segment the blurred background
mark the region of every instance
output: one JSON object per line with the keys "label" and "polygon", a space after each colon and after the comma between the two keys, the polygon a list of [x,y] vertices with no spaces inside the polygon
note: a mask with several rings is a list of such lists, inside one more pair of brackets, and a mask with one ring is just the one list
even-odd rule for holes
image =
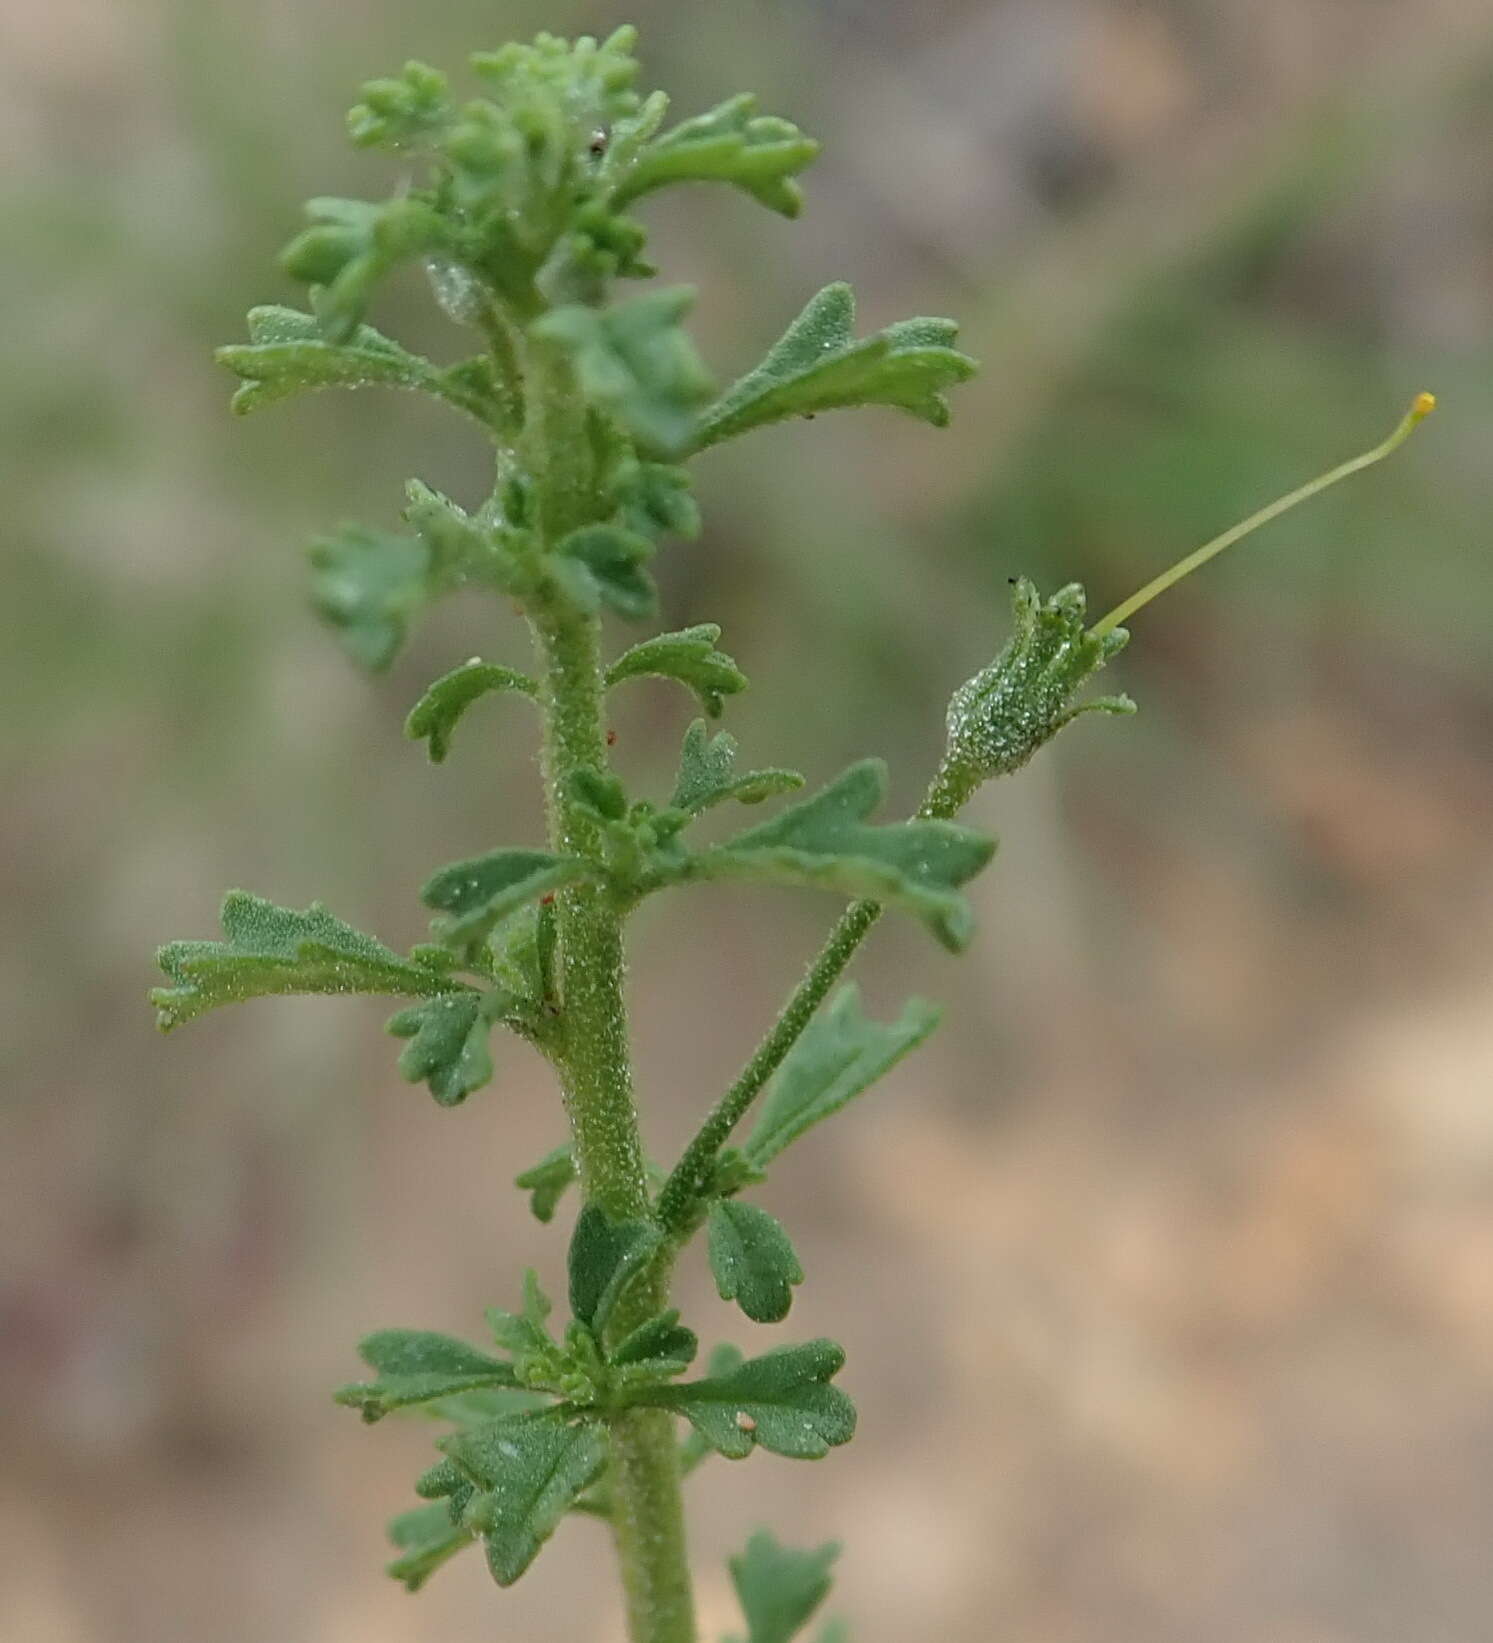
{"label": "blurred background", "polygon": [[[517,625],[475,601],[442,608],[387,678],[360,677],[308,612],[299,545],[342,516],[391,525],[410,473],[471,502],[487,482],[480,441],[440,411],[397,396],[319,396],[234,424],[211,346],[240,338],[249,304],[297,299],[272,262],[311,193],[385,194],[388,164],[345,147],[339,118],[361,78],[533,32],[642,25],[646,76],[688,113],[750,85],[826,143],[796,226],[722,190],[674,194],[648,208],[665,274],[701,286],[696,333],[723,380],[749,365],[818,285],[854,278],[868,327],[916,312],[956,314],[983,369],[945,434],[875,411],[760,433],[698,464],[708,532],[663,559],[667,621],[717,619],[755,686],[727,715],[749,758],[827,776],[867,752],[892,760],[899,805],[918,795],[935,756],[944,699],[1004,635],[1008,576],[1084,581],[1098,610],[1258,503],[1379,438],[1423,386],[1444,408],[1394,462],[1299,513],[1144,614],[1113,677],[1142,704],[1135,721],[1086,720],[974,809],[1003,838],[971,954],[954,963],[908,923],[881,929],[860,973],[878,1014],[915,989],[949,1002],[941,1032],[847,1121],[795,1149],[761,1199],[789,1221],[810,1275],[780,1336],[842,1338],[862,1435],[823,1465],[712,1463],[690,1485],[707,1635],[736,1625],[723,1560],[762,1521],[794,1541],[845,1540],[837,1602],[861,1643],[1469,1643],[1493,1623],[1493,683],[1486,614],[1493,600],[1493,0],[776,0],[503,3],[499,0],[10,0],[3,15],[0,644],[6,1097],[0,1123],[1,1637],[20,1643],[404,1643],[445,1636],[620,1643],[609,1552],[595,1523],[575,1521],[511,1594],[466,1557],[413,1600],[381,1575],[383,1531],[428,1451],[417,1422],[367,1430],[328,1401],[367,1328],[397,1322],[470,1334],[533,1260],[555,1285],[562,1251],[507,1183],[562,1138],[557,1102],[536,1059],[510,1044],[493,1087],[451,1113],[400,1081],[377,1001],[264,1002],[160,1040],[144,1000],[159,940],[212,933],[225,885],[332,909],[400,945],[424,933],[415,888],[433,863],[534,834],[532,727],[520,709],[483,705],[438,770],[398,730],[423,685],[469,653],[519,659]],[[650,1140],[667,1157],[752,1046],[832,911],[816,899],[713,890],[641,917],[631,981]],[[619,761],[633,779],[663,781],[689,709],[680,695],[646,683],[616,697]],[[386,295],[378,324],[447,358],[459,348],[413,280]],[[683,1290],[703,1333],[743,1335],[694,1257]]]}

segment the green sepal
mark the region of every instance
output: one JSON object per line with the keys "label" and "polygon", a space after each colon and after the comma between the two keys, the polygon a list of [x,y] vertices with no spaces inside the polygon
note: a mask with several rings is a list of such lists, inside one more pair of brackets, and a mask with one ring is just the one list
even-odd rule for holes
{"label": "green sepal", "polygon": [[399,1072],[411,1083],[426,1082],[433,1097],[441,1106],[454,1107],[490,1080],[493,1070],[489,1041],[493,1024],[509,1003],[501,993],[466,991],[433,997],[399,1011],[385,1024],[390,1034],[409,1041],[399,1056]]}
{"label": "green sepal", "polygon": [[499,1586],[512,1585],[527,1569],[578,1497],[598,1478],[607,1458],[606,1434],[594,1424],[578,1422],[565,1409],[554,1409],[510,1417],[446,1438],[439,1444],[461,1478],[475,1489],[461,1511],[463,1521],[482,1533],[490,1569]]}
{"label": "green sepal", "polygon": [[863,1015],[858,986],[852,982],[841,989],[827,1010],[815,1016],[788,1054],[768,1086],[753,1127],[740,1149],[748,1164],[760,1170],[807,1130],[842,1109],[930,1036],[940,1018],[940,1009],[924,1000],[910,999],[897,1021],[882,1025]]}
{"label": "green sepal", "polygon": [[800,1345],[783,1347],[743,1362],[725,1374],[675,1386],[649,1386],[636,1390],[631,1402],[671,1409],[683,1414],[713,1448],[728,1459],[744,1459],[757,1445],[788,1458],[815,1459],[850,1440],[855,1430],[855,1409],[849,1397],[828,1383],[844,1364],[844,1351],[834,1342],[822,1339]]}
{"label": "green sepal", "polygon": [[958,328],[949,320],[922,318],[904,320],[858,342],[854,337],[855,300],[848,284],[836,283],[821,289],[759,364],[702,413],[693,448],[702,449],[755,428],[790,417],[812,415],[825,410],[871,404],[896,407],[940,428],[949,422],[944,390],[973,376],[976,362],[952,347]]}
{"label": "green sepal", "polygon": [[802,787],[805,779],[796,772],[778,768],[750,771],[736,777],[733,772],[738,743],[725,731],[710,737],[705,721],[695,720],[687,728],[681,749],[679,769],[669,805],[692,816],[730,799],[750,805]]}
{"label": "green sepal", "polygon": [[555,856],[547,852],[523,849],[505,849],[449,865],[432,876],[420,891],[422,901],[442,915],[432,922],[432,932],[441,943],[460,950],[483,940],[501,919],[533,899],[589,876],[591,865],[580,858]]}
{"label": "green sepal", "polygon": [[411,59],[398,77],[374,79],[361,87],[361,102],[347,113],[347,132],[357,146],[400,150],[427,144],[448,127],[453,114],[446,74],[422,62]]}
{"label": "green sepal", "polygon": [[535,1165],[515,1177],[515,1186],[530,1193],[530,1210],[541,1223],[548,1224],[553,1218],[561,1198],[579,1176],[571,1146],[567,1143],[554,1149]]}
{"label": "green sepal", "polygon": [[1105,697],[1074,705],[1078,691],[1128,642],[1128,633],[1121,627],[1095,638],[1085,627],[1085,594],[1079,584],[1069,584],[1044,601],[1031,581],[1021,577],[1012,585],[1013,634],[994,661],[955,692],[948,709],[948,748],[946,763],[964,796],[982,781],[1014,772],[1073,719],[1089,711],[1123,715],[1135,713],[1135,705],[1127,696]]}
{"label": "green sepal", "polygon": [[708,1224],[708,1249],[710,1265],[721,1299],[736,1302],[752,1321],[765,1324],[780,1322],[791,1310],[792,1288],[803,1281],[804,1273],[786,1231],[774,1217],[757,1206],[727,1198],[710,1204]]}
{"label": "green sepal", "polygon": [[345,1385],[334,1393],[336,1403],[361,1410],[364,1421],[373,1423],[393,1411],[479,1388],[511,1388],[516,1384],[513,1367],[453,1337],[427,1331],[390,1329],[371,1334],[358,1345],[359,1356],[379,1374],[376,1382]]}
{"label": "green sepal", "polygon": [[650,615],[657,605],[657,589],[645,567],[655,551],[655,545],[644,536],[615,525],[598,524],[579,528],[558,542],[550,563],[567,594],[586,611],[594,612],[604,605],[626,618],[639,619]]}
{"label": "green sepal", "polygon": [[157,962],[173,984],[150,992],[162,1030],[170,1030],[213,1008],[263,995],[364,993],[424,997],[463,989],[464,984],[449,977],[449,965],[407,959],[331,914],[318,902],[300,913],[236,889],[225,896],[220,916],[226,941],[174,941],[158,949]]}
{"label": "green sepal", "polygon": [[610,687],[625,679],[648,676],[674,679],[695,693],[707,717],[718,718],[723,710],[725,697],[746,690],[748,682],[731,657],[715,647],[721,631],[717,624],[707,623],[648,639],[626,650],[606,671],[606,684]]}
{"label": "green sepal", "polygon": [[583,1207],[575,1224],[568,1257],[570,1307],[574,1317],[600,1338],[604,1331],[611,1313],[629,1282],[658,1247],[661,1235],[652,1223],[640,1220],[615,1220],[599,1205],[591,1202]]}
{"label": "green sepal", "polygon": [[985,866],[995,849],[994,841],[949,822],[918,820],[875,827],[864,823],[885,797],[887,774],[881,760],[859,762],[818,794],[791,806],[766,823],[688,859],[678,877],[737,878],[802,885],[898,905],[922,918],[945,947],[958,952],[966,945],[973,927],[970,911],[957,889]]}
{"label": "green sepal", "polygon": [[459,1524],[453,1523],[448,1506],[440,1503],[414,1508],[395,1517],[387,1526],[388,1538],[401,1554],[386,1566],[386,1572],[399,1581],[412,1593],[418,1591],[435,1571],[475,1540],[474,1532]]}
{"label": "green sepal", "polygon": [[357,389],[376,385],[425,392],[442,399],[491,430],[499,423],[501,412],[497,384],[488,372],[477,372],[475,360],[444,368],[405,349],[370,326],[358,325],[343,343],[328,342],[316,317],[284,306],[268,305],[251,309],[248,315],[249,343],[224,346],[215,351],[214,359],[243,379],[231,402],[235,414],[244,414],[304,392],[334,388]]}
{"label": "green sepal", "polygon": [[570,355],[583,393],[590,401],[618,418],[646,449],[668,457],[693,445],[697,410],[714,390],[711,379],[680,323],[692,304],[694,293],[686,287],[651,292],[605,310],[575,304],[552,310],[531,327],[535,336],[558,345]]}
{"label": "green sepal", "polygon": [[469,707],[487,693],[513,691],[534,699],[540,691],[537,682],[529,676],[506,667],[471,658],[433,682],[411,710],[405,722],[405,733],[411,740],[427,739],[430,762],[441,763],[446,758],[455,726]]}
{"label": "green sepal", "polygon": [[744,93],[653,138],[635,154],[613,189],[612,202],[620,206],[653,190],[676,183],[717,181],[740,187],[769,208],[791,219],[799,214],[803,195],[792,178],[810,164],[819,152],[819,145],[786,119],[756,114],[756,96]]}
{"label": "green sepal", "polygon": [[679,1310],[670,1309],[646,1322],[633,1331],[608,1353],[608,1362],[615,1367],[633,1371],[635,1378],[667,1378],[684,1372],[698,1355],[699,1342],[694,1332],[681,1324]]}
{"label": "green sepal", "polygon": [[797,1551],[784,1547],[764,1529],[752,1535],[744,1552],[728,1560],[731,1575],[748,1629],[748,1643],[791,1643],[821,1606],[834,1583],[830,1570],[841,1549],[837,1543],[828,1543],[810,1551]]}

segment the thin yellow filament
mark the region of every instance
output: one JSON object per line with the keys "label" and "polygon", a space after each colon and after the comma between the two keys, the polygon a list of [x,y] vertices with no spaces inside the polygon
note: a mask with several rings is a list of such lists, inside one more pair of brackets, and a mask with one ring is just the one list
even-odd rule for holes
{"label": "thin yellow filament", "polygon": [[1435,395],[1423,391],[1416,396],[1403,418],[1383,442],[1322,474],[1262,508],[1175,563],[1105,615],[1090,630],[1090,638],[1102,638],[1180,580],[1235,543],[1314,496],[1391,455],[1436,407]]}

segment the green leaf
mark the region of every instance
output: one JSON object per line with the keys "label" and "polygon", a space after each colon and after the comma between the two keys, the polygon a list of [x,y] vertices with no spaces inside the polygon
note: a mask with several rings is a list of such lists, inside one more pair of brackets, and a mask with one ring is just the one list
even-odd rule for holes
{"label": "green leaf", "polygon": [[705,1440],[727,1459],[745,1458],[756,1445],[788,1458],[820,1458],[831,1448],[848,1442],[855,1431],[855,1409],[848,1396],[828,1383],[844,1364],[844,1352],[836,1343],[823,1339],[796,1346],[786,1346],[746,1361],[724,1375],[677,1386],[649,1386],[639,1389],[631,1401],[675,1410],[685,1416]]}
{"label": "green leaf", "polygon": [[494,930],[488,941],[492,976],[499,989],[508,993],[515,1004],[531,1016],[552,1002],[554,993],[555,918],[553,905],[530,903],[507,915]]}
{"label": "green leaf", "polygon": [[575,1423],[563,1410],[554,1409],[530,1415],[519,1415],[446,1438],[440,1445],[463,1477],[478,1489],[463,1510],[463,1517],[483,1534],[490,1569],[499,1585],[510,1586],[524,1573],[577,1498],[594,1482],[605,1464],[608,1449],[604,1433],[594,1425]]}
{"label": "green leaf", "polygon": [[421,901],[444,916],[433,921],[432,929],[440,941],[458,949],[482,940],[502,918],[533,899],[589,876],[590,865],[579,858],[555,856],[544,851],[506,849],[449,865],[435,873],[421,890]]}
{"label": "green leaf", "polygon": [[313,305],[324,337],[331,343],[345,343],[355,335],[376,286],[393,268],[414,257],[445,249],[449,231],[447,223],[428,201],[412,193],[379,203],[323,197],[306,202],[306,213],[313,225],[287,244],[280,259],[286,273],[311,285]]}
{"label": "green leaf", "polygon": [[711,1268],[722,1300],[735,1300],[748,1317],[757,1323],[777,1323],[787,1316],[792,1304],[792,1287],[803,1281],[804,1273],[783,1225],[764,1210],[733,1198],[714,1202],[709,1209],[708,1248]]}
{"label": "green leaf", "polygon": [[855,765],[819,793],[788,808],[773,819],[720,845],[689,858],[680,870],[682,877],[738,878],[803,885],[894,904],[921,917],[944,945],[956,951],[966,945],[973,926],[969,909],[957,889],[990,861],[995,842],[949,822],[920,820],[880,826],[863,824],[884,798],[887,772],[879,759]]}
{"label": "green leaf", "polygon": [[387,1021],[387,1030],[396,1037],[410,1040],[399,1056],[399,1070],[410,1083],[426,1082],[433,1097],[442,1106],[453,1107],[490,1080],[493,1070],[489,1042],[492,1025],[506,1002],[502,994],[467,991],[439,995],[400,1011]]}
{"label": "green leaf", "polygon": [[346,1385],[333,1394],[339,1404],[360,1409],[365,1421],[373,1423],[394,1410],[481,1388],[515,1386],[513,1367],[455,1338],[432,1332],[394,1329],[375,1332],[359,1344],[359,1355],[379,1374],[375,1382]]}
{"label": "green leaf", "polygon": [[330,914],[319,902],[298,913],[237,889],[225,896],[220,915],[226,941],[175,941],[160,948],[156,959],[173,985],[150,993],[162,1030],[170,1030],[217,1006],[270,995],[368,993],[420,997],[460,990],[464,984],[451,979],[446,966],[409,960]]}
{"label": "green leaf", "polygon": [[400,1555],[387,1566],[387,1572],[413,1593],[419,1590],[435,1571],[465,1547],[474,1543],[473,1531],[453,1522],[448,1507],[441,1503],[412,1509],[392,1519],[387,1528],[388,1539],[400,1550]]}
{"label": "green leaf", "polygon": [[737,747],[735,739],[723,731],[710,738],[704,721],[696,720],[687,728],[681,751],[679,770],[670,803],[673,808],[695,815],[730,798],[749,805],[803,786],[803,777],[796,772],[775,768],[752,771],[739,776],[732,775]]}
{"label": "green leaf", "polygon": [[661,1234],[651,1223],[639,1220],[613,1220],[598,1204],[584,1205],[574,1227],[569,1253],[569,1298],[573,1316],[599,1336],[604,1331],[609,1315],[628,1283],[659,1244]]}
{"label": "green leaf", "polygon": [[571,1146],[567,1143],[556,1148],[537,1164],[515,1177],[515,1186],[531,1193],[530,1207],[533,1214],[541,1223],[547,1224],[552,1220],[561,1197],[577,1178],[578,1173]]}
{"label": "green leaf", "polygon": [[656,1378],[682,1373],[692,1363],[698,1352],[698,1339],[694,1332],[679,1323],[679,1310],[671,1309],[644,1323],[633,1331],[608,1354],[608,1360],[613,1366],[644,1371]]}
{"label": "green leaf", "polygon": [[930,1035],[941,1017],[938,1007],[918,999],[908,1001],[899,1020],[883,1025],[867,1018],[862,1011],[858,986],[851,982],[840,991],[828,1009],[814,1018],[787,1056],[768,1087],[752,1131],[741,1147],[748,1162],[759,1170],[813,1126],[836,1113],[873,1084]]}
{"label": "green leaf", "polygon": [[639,151],[613,191],[612,202],[619,207],[648,192],[675,183],[705,181],[725,182],[743,189],[769,208],[791,218],[801,210],[802,194],[791,178],[810,164],[820,147],[788,120],[756,114],[757,99],[744,93],[659,135]]}
{"label": "green leaf", "polygon": [[432,683],[406,718],[405,733],[411,739],[428,739],[429,759],[435,763],[443,762],[448,752],[454,728],[469,706],[486,694],[509,690],[534,698],[538,695],[538,685],[532,678],[509,668],[471,658]]}
{"label": "green leaf", "polygon": [[339,639],[358,663],[373,670],[387,669],[405,642],[411,617],[428,602],[431,561],[427,545],[413,537],[344,524],[333,534],[312,544],[309,555],[313,570],[313,601],[319,614],[338,632]]}
{"label": "green leaf", "polygon": [[721,631],[717,624],[709,623],[654,637],[630,648],[607,669],[606,682],[609,687],[625,679],[648,676],[674,679],[696,693],[705,712],[711,719],[721,716],[725,697],[746,689],[748,681],[731,657],[715,647]]}
{"label": "green leaf", "polygon": [[632,531],[655,538],[672,533],[691,540],[698,535],[701,527],[700,513],[692,491],[692,479],[687,469],[675,465],[629,460],[623,463],[612,484],[612,494],[622,524]]}
{"label": "green leaf", "polygon": [[729,1567],[749,1633],[749,1643],[791,1643],[827,1597],[832,1585],[831,1568],[841,1549],[831,1542],[811,1551],[793,1551],[781,1545],[768,1531],[759,1531],[751,1537],[744,1553],[730,1559]]}
{"label": "green leaf", "polygon": [[398,150],[420,145],[439,135],[449,124],[454,112],[449,98],[447,76],[430,66],[414,60],[407,63],[399,77],[370,80],[361,87],[362,102],[348,112],[347,130],[354,144],[366,147],[377,146]]}
{"label": "green leaf", "polygon": [[950,320],[918,318],[902,321],[858,342],[854,336],[855,302],[850,286],[838,282],[819,291],[755,370],[742,378],[703,413],[693,447],[700,450],[751,429],[789,417],[811,415],[824,410],[870,404],[892,405],[940,428],[949,422],[949,410],[942,391],[973,376],[976,362],[952,347],[958,329]]}
{"label": "green leaf", "polygon": [[515,1314],[490,1306],[485,1313],[496,1344],[516,1357],[550,1351],[555,1345],[546,1323],[553,1309],[552,1303],[542,1288],[534,1268],[525,1269],[523,1280],[524,1303],[522,1312]]}
{"label": "green leaf", "polygon": [[406,350],[368,325],[358,325],[343,343],[328,342],[316,317],[283,306],[267,305],[249,310],[250,344],[220,347],[215,354],[216,360],[244,380],[231,401],[235,413],[244,414],[304,392],[335,388],[353,389],[382,386],[426,392],[444,400],[491,429],[499,415],[495,381],[474,376],[471,361],[446,369]]}
{"label": "green leaf", "polygon": [[571,356],[583,392],[589,400],[618,418],[646,448],[667,456],[686,449],[694,439],[697,409],[713,392],[711,379],[680,322],[693,303],[693,292],[686,288],[673,288],[646,294],[605,310],[575,304],[555,309],[532,326],[535,336],[557,344]]}
{"label": "green leaf", "polygon": [[593,612],[604,604],[625,617],[636,619],[652,614],[657,602],[657,587],[644,567],[654,554],[654,544],[646,538],[614,525],[601,524],[583,527],[570,533],[557,544],[551,563],[567,592],[585,609]]}

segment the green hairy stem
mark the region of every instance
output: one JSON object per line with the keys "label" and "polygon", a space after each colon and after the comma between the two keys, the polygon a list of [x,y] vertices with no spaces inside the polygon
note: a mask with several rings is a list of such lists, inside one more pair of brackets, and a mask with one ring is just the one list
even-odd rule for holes
{"label": "green hairy stem", "polygon": [[[451,1558],[479,1548],[499,1587],[518,1580],[569,1516],[600,1518],[612,1528],[631,1643],[697,1643],[682,1483],[708,1455],[817,1460],[852,1437],[856,1410],[837,1383],[845,1353],[822,1338],[750,1353],[723,1343],[697,1368],[700,1341],[669,1302],[675,1259],[701,1229],[718,1291],[754,1324],[781,1322],[806,1278],[786,1228],[750,1197],[783,1150],[859,1096],[934,1030],[938,1011],[916,998],[888,1023],[864,1015],[854,984],[834,989],[883,912],[910,914],[955,953],[972,933],[966,886],[990,861],[994,842],[952,820],[983,782],[1012,774],[1078,716],[1134,711],[1127,698],[1086,696],[1087,685],[1127,641],[1121,622],[1181,576],[1280,513],[1389,454],[1432,406],[1423,394],[1390,438],[1216,538],[1089,628],[1078,586],[1045,597],[1017,578],[1007,642],[951,699],[941,761],[922,808],[906,822],[877,821],[886,769],[867,758],[803,796],[794,771],[736,768],[736,742],[708,724],[748,682],[710,622],[644,637],[609,660],[612,621],[645,621],[658,607],[650,562],[663,540],[700,530],[687,463],[716,444],[778,421],[859,406],[891,407],[939,428],[950,418],[946,394],[974,372],[950,321],[918,317],[858,336],[851,288],[838,282],[813,295],[763,360],[720,393],[684,329],[692,293],[674,286],[619,297],[618,284],[651,276],[635,208],[662,187],[717,181],[790,218],[817,144],[745,95],[671,125],[663,93],[639,94],[631,28],[603,40],[539,38],[471,58],[476,99],[421,62],[367,85],[347,124],[355,143],[392,150],[423,179],[380,202],[317,198],[281,265],[308,288],[305,308],[256,307],[246,342],[221,349],[240,413],[313,389],[381,385],[429,394],[480,427],[493,443],[494,488],[471,510],[412,479],[400,528],[346,526],[310,548],[315,604],[355,662],[390,668],[427,605],[464,590],[516,603],[532,629],[535,675],[473,657],[429,684],[405,725],[442,762],[467,709],[485,693],[512,692],[538,706],[547,836],[542,846],[497,847],[436,869],[419,893],[432,915],[430,940],[402,953],[315,903],[302,912],[238,890],[222,903],[223,939],[168,942],[153,1003],[168,1031],[224,1004],[286,993],[390,997],[400,1073],[450,1109],[502,1078],[494,1041],[523,1038],[554,1066],[570,1138],[515,1178],[543,1222],[579,1187],[566,1264],[566,1322],[532,1270],[490,1311],[483,1344],[417,1327],[380,1330],[358,1344],[370,1376],[335,1393],[370,1422],[410,1409],[435,1418],[435,1457],[390,1528],[391,1574],[415,1592]],[[650,1166],[635,1095],[624,984],[627,919],[646,896],[715,879],[792,885],[840,896],[848,906],[742,1072],[665,1175]],[[793,1551],[759,1530],[729,1565],[749,1643],[789,1643],[811,1626],[828,1593],[835,1545]],[[673,680],[698,701],[669,791],[634,797],[608,755],[607,694],[643,674]],[[410,353],[367,320],[385,277],[407,262],[425,266],[437,302],[468,335],[468,351],[445,364]],[[782,801],[713,844],[690,832],[707,809]],[[832,1620],[817,1643],[845,1642]]]}

